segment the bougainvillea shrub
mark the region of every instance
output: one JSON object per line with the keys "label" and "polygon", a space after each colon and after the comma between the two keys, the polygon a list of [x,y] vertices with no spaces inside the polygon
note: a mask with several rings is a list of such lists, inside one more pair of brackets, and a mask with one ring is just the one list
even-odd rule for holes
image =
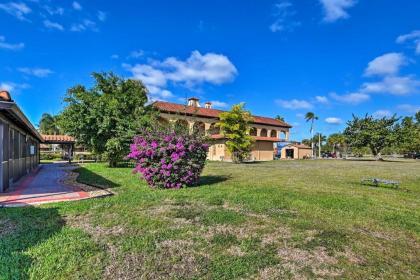
{"label": "bougainvillea shrub", "polygon": [[130,153],[127,157],[136,161],[136,166],[133,172],[140,173],[150,186],[154,188],[179,188],[194,185],[198,183],[200,175],[204,167],[209,145],[205,143],[205,138],[195,134],[191,135],[184,133],[179,133],[171,131],[164,131],[158,130],[145,132],[135,137],[133,143],[130,147]]}

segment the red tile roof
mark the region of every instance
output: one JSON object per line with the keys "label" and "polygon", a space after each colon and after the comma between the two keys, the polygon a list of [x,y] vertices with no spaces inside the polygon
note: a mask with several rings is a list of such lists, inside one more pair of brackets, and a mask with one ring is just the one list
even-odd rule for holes
{"label": "red tile roof", "polygon": [[301,149],[310,149],[312,148],[308,146],[303,144],[292,144],[290,145]]}
{"label": "red tile roof", "polygon": [[4,90],[0,90],[0,100],[3,101],[8,101],[8,102],[12,101],[11,98],[10,93],[8,91]]}
{"label": "red tile roof", "polygon": [[[160,111],[171,113],[177,113],[204,117],[211,118],[218,118],[219,114],[225,111],[215,109],[211,109],[199,107],[188,106],[169,102],[157,101],[152,105]],[[291,128],[292,126],[286,123],[273,118],[264,117],[258,116],[253,116],[254,123],[258,124],[262,124],[280,127],[284,127]]]}
{"label": "red tile roof", "polygon": [[43,134],[42,137],[44,138],[45,142],[75,142],[75,138],[71,136],[65,135],[47,135]]}
{"label": "red tile roof", "polygon": [[[282,141],[281,139],[274,137],[268,137],[256,136],[252,136],[255,140],[260,141],[280,142]],[[224,135],[220,134],[216,134],[209,136],[213,139],[224,139],[225,137]]]}

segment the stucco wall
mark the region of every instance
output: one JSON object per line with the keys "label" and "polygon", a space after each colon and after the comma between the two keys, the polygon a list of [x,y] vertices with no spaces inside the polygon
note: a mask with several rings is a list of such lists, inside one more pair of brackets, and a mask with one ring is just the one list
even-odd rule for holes
{"label": "stucco wall", "polygon": [[292,159],[302,159],[306,157],[304,156],[310,157],[311,155],[311,149],[301,148],[296,147],[296,146],[291,145],[284,147],[281,151],[281,159],[289,159],[291,158],[287,158],[287,154],[286,150],[288,149],[292,149],[294,151],[293,153],[293,157]]}
{"label": "stucco wall", "polygon": [[309,157],[311,157],[312,154],[312,150],[310,149],[301,149],[303,148],[299,149],[299,159],[303,159]]}
{"label": "stucco wall", "polygon": [[224,157],[226,157],[225,152],[226,146],[224,142],[224,140],[215,140],[209,148],[208,157],[209,160],[221,161],[226,160],[228,160]]}
{"label": "stucco wall", "polygon": [[251,160],[262,161],[266,161],[273,160],[274,154],[273,142],[267,141],[256,141],[252,150],[251,155]]}

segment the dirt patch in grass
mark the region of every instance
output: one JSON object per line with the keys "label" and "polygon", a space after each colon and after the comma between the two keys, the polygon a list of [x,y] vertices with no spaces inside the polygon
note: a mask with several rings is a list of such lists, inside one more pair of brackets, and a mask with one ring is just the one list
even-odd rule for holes
{"label": "dirt patch in grass", "polygon": [[8,219],[5,219],[1,220],[0,218],[0,238],[10,235],[16,232],[17,230],[17,224],[14,222]]}
{"label": "dirt patch in grass", "polygon": [[110,264],[106,269],[104,275],[105,279],[185,279],[198,278],[204,273],[206,273],[206,268],[209,261],[208,255],[198,254],[194,247],[193,241],[177,240],[165,240],[156,244],[156,251],[151,254],[131,253],[120,255],[116,252],[111,254]]}
{"label": "dirt patch in grass", "polygon": [[317,278],[319,277],[323,278],[326,277],[328,278],[339,277],[344,271],[333,267],[339,262],[335,257],[329,255],[324,247],[318,247],[312,251],[291,247],[285,247],[278,250],[278,256],[281,260],[279,265],[268,267],[260,271],[259,275],[255,278],[260,279],[278,279],[282,278],[303,279]]}
{"label": "dirt patch in grass", "polygon": [[65,217],[66,225],[73,227],[79,228],[81,229],[93,237],[95,241],[101,240],[105,237],[110,236],[119,236],[125,233],[125,229],[122,225],[110,227],[106,227],[96,226],[92,225],[90,215],[84,215],[82,216],[71,216]]}

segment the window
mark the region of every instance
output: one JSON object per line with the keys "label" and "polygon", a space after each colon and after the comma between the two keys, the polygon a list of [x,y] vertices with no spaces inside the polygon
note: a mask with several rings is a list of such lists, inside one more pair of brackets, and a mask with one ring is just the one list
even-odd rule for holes
{"label": "window", "polygon": [[275,130],[271,130],[270,137],[277,138],[277,131]]}
{"label": "window", "polygon": [[267,137],[267,129],[261,129],[260,134],[261,137]]}

